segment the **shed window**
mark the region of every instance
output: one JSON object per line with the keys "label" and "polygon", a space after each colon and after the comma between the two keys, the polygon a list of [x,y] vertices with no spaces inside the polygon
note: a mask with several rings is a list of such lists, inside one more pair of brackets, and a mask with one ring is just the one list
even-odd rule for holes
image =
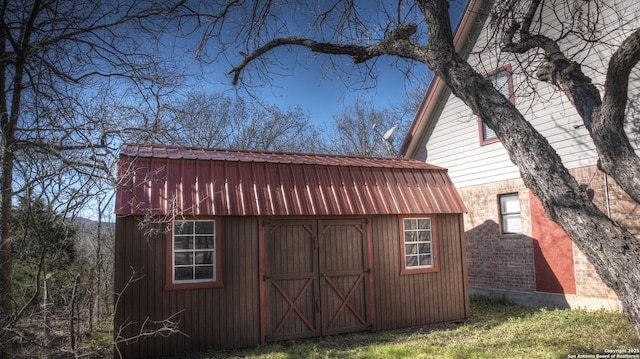
{"label": "shed window", "polygon": [[434,241],[434,230],[431,217],[421,217],[417,218],[402,218],[402,252],[403,256],[402,261],[402,269],[401,274],[418,273],[437,271],[437,264]]}
{"label": "shed window", "polygon": [[[510,66],[506,66],[487,76],[495,88],[513,103],[513,88],[511,80]],[[499,141],[495,132],[487,126],[485,122],[480,118],[478,119],[480,136],[480,144],[485,145]]]}
{"label": "shed window", "polygon": [[168,289],[208,287],[214,284],[222,285],[219,279],[219,243],[215,220],[184,220],[173,222],[169,247],[172,252],[168,256],[170,263],[170,269],[167,273],[170,277],[168,283]]}
{"label": "shed window", "polygon": [[500,204],[501,226],[503,234],[522,234],[520,209],[519,196],[517,192],[512,194],[501,195],[499,198]]}

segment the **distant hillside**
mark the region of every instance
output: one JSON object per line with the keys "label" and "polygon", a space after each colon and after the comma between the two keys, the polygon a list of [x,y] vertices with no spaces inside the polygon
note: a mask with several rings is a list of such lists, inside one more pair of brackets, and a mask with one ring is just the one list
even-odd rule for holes
{"label": "distant hillside", "polygon": [[[92,242],[96,237],[98,229],[98,222],[87,218],[78,217],[75,219],[75,223],[78,227],[78,235],[80,242],[84,244],[88,242]],[[115,234],[115,222],[102,222],[102,231],[101,235],[104,241],[112,242]]]}

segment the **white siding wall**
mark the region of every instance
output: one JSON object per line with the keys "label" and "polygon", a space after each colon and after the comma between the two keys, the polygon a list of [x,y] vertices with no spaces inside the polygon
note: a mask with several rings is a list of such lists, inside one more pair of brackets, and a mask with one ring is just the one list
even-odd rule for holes
{"label": "white siding wall", "polygon": [[[449,94],[439,119],[420,146],[416,157],[435,165],[446,167],[456,186],[460,188],[520,177],[518,171],[512,163],[502,145],[498,142],[480,147],[477,118],[459,98]],[[575,168],[596,164],[597,156],[589,136],[573,106],[563,94],[559,93],[550,85],[534,79],[527,79],[517,60],[510,54],[498,54],[483,50],[482,61],[478,61],[478,56],[470,56],[469,61],[480,73],[487,73],[507,64],[512,66],[516,106],[541,134],[545,136],[561,157],[568,168]],[[620,42],[623,35],[640,26],[640,9],[635,0],[625,0],[602,10],[600,21],[606,28],[602,29],[603,43],[588,52],[575,53],[581,48],[572,45],[577,39],[568,36],[561,46],[567,55],[584,64],[583,69],[601,89],[609,57]],[[632,140],[638,140],[640,124],[640,102],[631,104],[628,114],[631,119],[628,132]],[[495,47],[486,26],[474,47],[473,52]],[[630,86],[630,99],[640,100],[640,66],[636,66],[633,76],[635,83]],[[553,12],[547,7],[542,16],[550,21],[557,16],[566,16],[563,10]],[[550,37],[556,36],[562,29],[561,25],[542,31]],[[595,2],[574,2],[586,6]],[[625,19],[621,22],[616,13],[623,14]],[[572,13],[576,9],[566,9]],[[531,66],[539,64],[535,61]]]}

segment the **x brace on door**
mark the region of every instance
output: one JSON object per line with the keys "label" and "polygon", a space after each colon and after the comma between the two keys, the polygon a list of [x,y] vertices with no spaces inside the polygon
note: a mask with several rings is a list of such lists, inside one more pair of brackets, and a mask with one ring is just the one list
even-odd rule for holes
{"label": "x brace on door", "polygon": [[346,298],[342,293],[337,287],[333,281],[323,273],[323,277],[329,285],[340,298],[343,302],[337,311],[329,324],[327,328],[331,328],[347,306],[351,311],[363,325],[366,324],[366,321],[351,304],[349,301],[355,292],[356,289],[360,284],[364,278],[364,274],[361,274],[353,285]]}
{"label": "x brace on door", "polygon": [[293,301],[276,281],[271,282],[273,285],[279,292],[288,303],[290,306],[288,310],[283,317],[274,331],[272,335],[277,335],[280,331],[291,314],[295,311],[312,332],[316,330],[313,325],[297,306],[297,302],[302,298],[305,293],[310,287],[314,280],[313,278],[309,278],[299,293]]}

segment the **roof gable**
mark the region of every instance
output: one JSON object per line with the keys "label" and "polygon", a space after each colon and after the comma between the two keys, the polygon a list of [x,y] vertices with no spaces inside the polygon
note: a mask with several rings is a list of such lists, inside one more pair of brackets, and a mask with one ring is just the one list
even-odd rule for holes
{"label": "roof gable", "polygon": [[[435,76],[428,87],[427,92],[419,108],[412,124],[405,138],[401,147],[400,152],[405,158],[413,158],[419,144],[428,130],[432,121],[436,121],[438,106],[449,93],[449,88],[439,76]],[[456,28],[454,38],[454,44],[456,51],[460,54],[466,53],[473,44],[481,26],[482,28],[482,20],[488,6],[488,0],[468,0],[464,13],[459,23]]]}
{"label": "roof gable", "polygon": [[116,210],[117,215],[226,215],[297,216],[462,213],[466,210],[445,169],[415,160],[269,152],[224,150],[181,147],[126,145],[121,148],[119,171],[120,184],[117,189]]}

